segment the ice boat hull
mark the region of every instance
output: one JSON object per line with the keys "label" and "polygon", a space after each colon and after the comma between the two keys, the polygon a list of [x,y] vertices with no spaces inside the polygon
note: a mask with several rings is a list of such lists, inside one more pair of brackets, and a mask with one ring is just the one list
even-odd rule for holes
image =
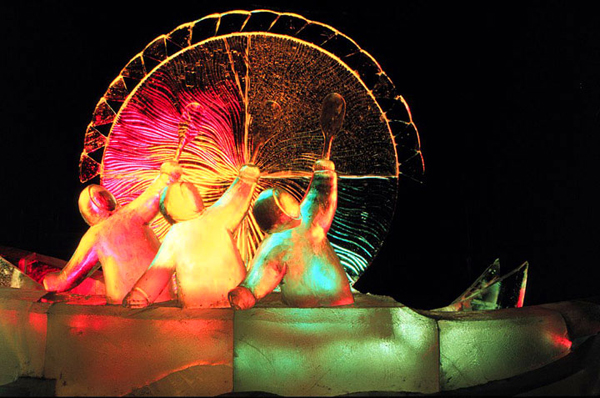
{"label": "ice boat hull", "polygon": [[[39,302],[44,291],[0,287],[0,387],[25,377],[55,380],[55,395],[216,395],[228,393],[245,394],[258,391],[287,396],[302,395],[331,396],[362,392],[416,393],[427,394],[488,388],[495,383],[506,389],[514,379],[521,389],[533,389],[558,381],[548,377],[551,366],[565,362],[582,350],[598,350],[597,336],[600,331],[600,306],[594,301],[577,301],[513,309],[459,313],[414,310],[385,297],[359,294],[354,305],[334,308],[289,308],[282,305],[276,293],[255,308],[245,311],[226,309],[194,310],[169,307],[167,303],[140,310],[127,309],[122,307]],[[574,375],[586,367],[572,365]],[[561,380],[573,376],[558,372]]]}

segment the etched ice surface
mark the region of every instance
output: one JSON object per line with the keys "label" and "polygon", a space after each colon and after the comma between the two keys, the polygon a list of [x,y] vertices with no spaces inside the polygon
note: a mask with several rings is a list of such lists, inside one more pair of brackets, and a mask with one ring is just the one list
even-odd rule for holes
{"label": "etched ice surface", "polygon": [[[339,203],[329,237],[351,281],[355,282],[372,261],[388,231],[394,213],[399,175],[418,181],[424,170],[418,134],[407,105],[375,60],[351,39],[329,26],[292,14],[258,10],[214,14],[181,26],[155,39],[126,65],[98,103],[87,132],[80,164],[80,178],[83,183],[97,176],[123,205],[137,197],[157,175],[160,163],[174,157],[178,144],[178,131],[184,118],[188,129],[196,129],[196,136],[181,152],[180,162],[184,170],[184,179],[196,185],[208,207],[219,198],[236,176],[241,164],[254,163],[262,170],[256,196],[265,188],[281,187],[301,201],[312,173],[312,164],[323,154],[324,140],[319,121],[321,103],[326,96],[334,92],[342,95],[346,102],[346,117],[340,134],[332,141],[331,156],[339,176]],[[250,212],[236,233],[238,247],[246,265],[264,236]],[[153,221],[152,227],[161,239],[169,225],[160,217]],[[190,103],[200,103],[202,111],[185,118],[184,111]]]}
{"label": "etched ice surface", "polygon": [[43,287],[24,273],[18,268],[2,257],[0,255],[0,287],[18,288],[22,289],[43,290]]}

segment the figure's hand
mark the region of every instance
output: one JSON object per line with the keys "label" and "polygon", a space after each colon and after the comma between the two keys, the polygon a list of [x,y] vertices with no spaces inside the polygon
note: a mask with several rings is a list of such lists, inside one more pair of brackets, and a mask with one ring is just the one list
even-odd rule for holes
{"label": "figure's hand", "polygon": [[330,160],[326,159],[319,159],[314,163],[313,168],[314,171],[326,170],[335,171],[335,167],[334,163]]}
{"label": "figure's hand", "polygon": [[164,162],[161,166],[160,171],[161,174],[169,175],[169,184],[178,181],[181,177],[183,170],[179,163],[172,160]]}
{"label": "figure's hand", "polygon": [[251,308],[255,305],[256,301],[255,297],[250,290],[241,286],[239,286],[229,292],[228,297],[231,307],[237,310],[245,310]]}
{"label": "figure's hand", "polygon": [[240,178],[249,180],[256,181],[259,179],[260,175],[260,169],[256,166],[251,164],[247,164],[242,166],[239,172],[239,174]]}
{"label": "figure's hand", "polygon": [[43,285],[45,290],[51,292],[53,292],[57,290],[60,284],[60,280],[59,276],[60,272],[51,272],[47,274],[46,274],[43,280]]}
{"label": "figure's hand", "polygon": [[144,294],[142,290],[138,288],[135,288],[127,294],[123,300],[122,306],[130,308],[146,308],[149,304],[148,297]]}

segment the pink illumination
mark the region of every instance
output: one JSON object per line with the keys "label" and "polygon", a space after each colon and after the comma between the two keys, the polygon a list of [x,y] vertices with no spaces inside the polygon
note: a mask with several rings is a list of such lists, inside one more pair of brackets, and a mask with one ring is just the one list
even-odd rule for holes
{"label": "pink illumination", "polygon": [[563,347],[567,349],[571,349],[572,345],[572,341],[570,340],[566,337],[557,335],[553,337],[553,340],[556,345]]}
{"label": "pink illumination", "polygon": [[524,287],[523,285],[519,291],[519,297],[516,305],[514,306],[517,308],[521,308],[522,306],[523,308],[526,289],[525,285]]}
{"label": "pink illumination", "polygon": [[46,314],[41,313],[29,312],[28,317],[28,322],[31,327],[37,335],[41,335],[46,332],[47,317]]}
{"label": "pink illumination", "polygon": [[[246,161],[243,148],[236,136],[242,128],[242,107],[238,95],[230,83],[223,83],[204,90],[195,87],[183,89],[174,82],[172,78],[157,72],[153,79],[141,88],[123,108],[110,134],[110,143],[104,155],[102,183],[124,206],[136,198],[155,178],[162,162],[178,156],[184,171],[184,179],[196,185],[206,204],[210,205],[218,199],[237,175],[239,169]],[[161,241],[168,228],[166,221],[159,217],[151,225]]]}

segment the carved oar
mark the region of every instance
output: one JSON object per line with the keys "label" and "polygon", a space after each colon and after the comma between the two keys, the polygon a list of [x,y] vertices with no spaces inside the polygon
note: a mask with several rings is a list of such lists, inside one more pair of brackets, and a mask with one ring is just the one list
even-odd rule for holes
{"label": "carved oar", "polygon": [[340,131],[344,121],[346,108],[346,104],[344,99],[339,93],[331,93],[325,97],[322,104],[320,122],[322,133],[324,137],[324,148],[322,157],[326,159],[330,158],[332,142],[336,135]]}
{"label": "carved oar", "polygon": [[179,159],[185,146],[191,142],[195,138],[198,133],[198,129],[190,129],[189,127],[194,113],[202,111],[202,105],[196,102],[192,102],[186,106],[182,114],[181,120],[178,127],[178,136],[179,140],[177,149],[174,158],[175,161],[179,161]]}

